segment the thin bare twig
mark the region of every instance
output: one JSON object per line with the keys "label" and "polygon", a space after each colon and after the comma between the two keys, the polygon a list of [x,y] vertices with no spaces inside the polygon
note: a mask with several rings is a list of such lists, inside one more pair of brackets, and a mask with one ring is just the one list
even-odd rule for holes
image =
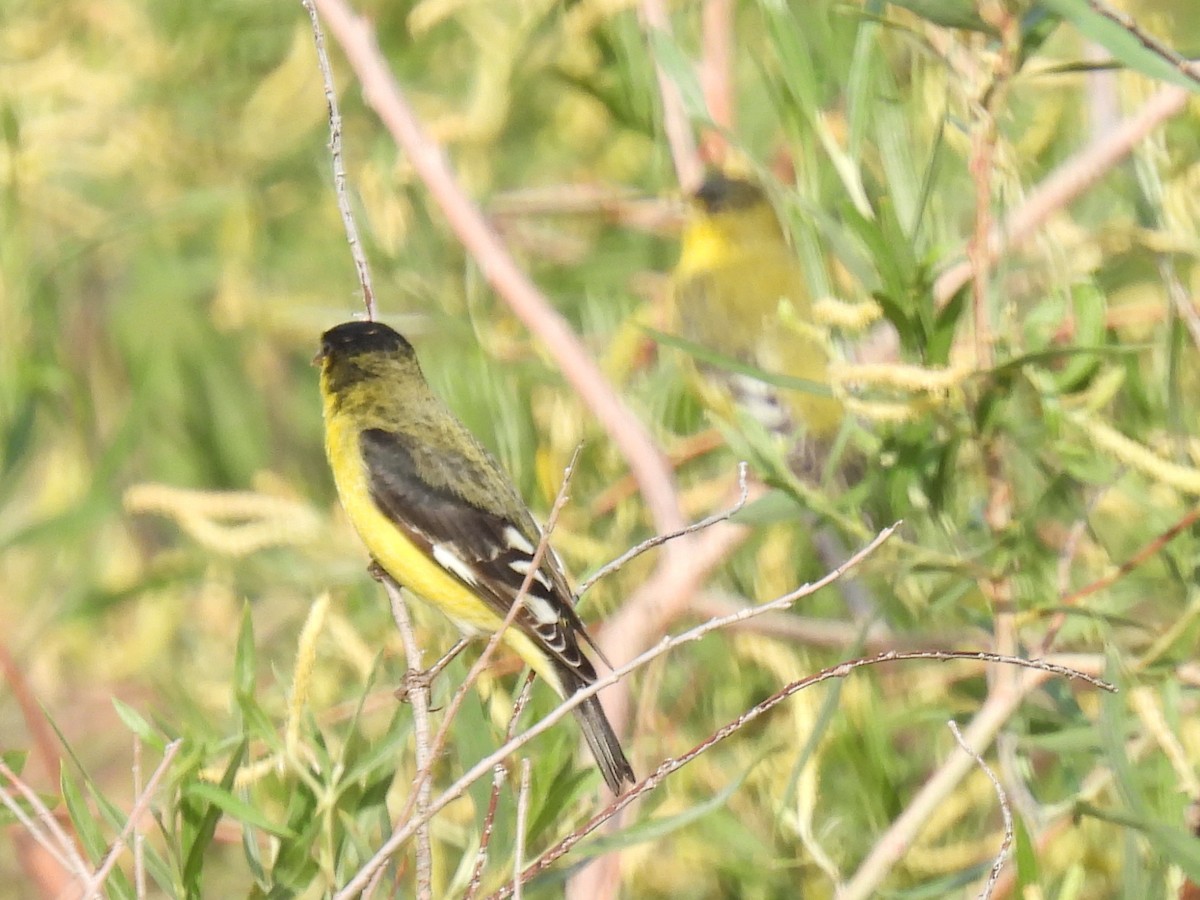
{"label": "thin bare twig", "polygon": [[[51,813],[32,790],[0,758],[0,775],[10,781],[34,811],[38,821],[31,818],[7,790],[0,789],[0,800],[26,832],[67,872],[71,873],[82,882],[89,876],[87,866],[72,842],[61,829]],[[38,822],[45,825],[50,834],[43,831]]]}
{"label": "thin bare twig", "polygon": [[657,535],[642,542],[603,566],[581,583],[576,592],[581,596],[600,580],[614,573],[633,560],[647,551],[684,536],[706,529],[722,521],[727,521],[743,509],[749,498],[748,469],[746,462],[740,462],[738,468],[739,499],[730,508],[670,533]]}
{"label": "thin bare twig", "polygon": [[113,842],[102,863],[86,882],[83,893],[85,900],[95,897],[101,897],[101,889],[124,848],[130,831],[140,834],[136,824],[147,808],[159,783],[165,775],[172,761],[183,745],[182,739],[177,739],[166,745],[162,759],[150,777],[145,787],[139,794],[121,831]]}
{"label": "thin bare twig", "polygon": [[[382,583],[389,597],[392,614],[404,646],[407,668],[405,683],[407,697],[413,710],[416,771],[421,774],[432,769],[432,758],[430,742],[430,716],[431,694],[429,677],[422,669],[422,651],[415,634],[403,590],[390,576],[383,572]],[[416,873],[417,897],[432,898],[432,847],[430,831],[427,824],[418,829],[416,836]],[[422,778],[414,791],[417,813],[422,816],[428,808],[431,796],[432,778]]]}
{"label": "thin bare twig", "polygon": [[[353,13],[345,0],[313,0],[359,78],[366,99],[421,177],[458,237],[494,289],[533,334],[539,338],[563,374],[621,452],[636,477],[658,532],[673,531],[685,525],[674,487],[672,472],[645,427],[620,399],[569,324],[521,270],[476,205],[469,200],[456,179],[444,152],[424,131],[379,50],[371,24]],[[672,552],[682,554],[684,547],[676,545]]]}
{"label": "thin bare twig", "polygon": [[[514,879],[518,878],[522,868],[525,848],[525,835],[529,796],[531,781],[531,760],[527,757],[521,760],[521,770],[520,787],[517,800],[516,827],[514,858]],[[521,900],[522,894],[519,881],[513,895],[516,900]]]}
{"label": "thin bare twig", "polygon": [[318,14],[312,0],[300,0],[309,14],[327,104],[330,135],[329,147],[331,155],[335,193],[350,250],[359,280],[368,321],[376,319],[376,309],[369,268],[366,260],[349,200],[342,150],[342,124],[332,70],[325,48],[323,35]]}
{"label": "thin bare twig", "polygon": [[[493,765],[555,725],[582,703],[602,690],[618,682],[631,672],[677,647],[700,639],[715,630],[767,612],[784,608],[832,583],[872,553],[893,534],[900,522],[882,531],[870,542],[839,567],[814,582],[806,584],[770,602],[717,619],[710,620],[672,638],[665,638],[655,646],[565,699],[553,710],[515,739],[508,742],[470,768],[440,796],[432,801],[428,815],[432,816],[458,797],[473,783],[488,772]],[[335,900],[349,900],[359,892],[372,876],[414,833],[418,819],[407,819],[407,811],[397,819],[403,822],[365,865],[335,896]],[[927,652],[922,654],[926,658],[952,658]],[[975,658],[986,658],[986,654],[971,654]]]}
{"label": "thin bare twig", "polygon": [[[481,831],[480,846],[477,852],[473,871],[463,900],[473,900],[479,889],[487,859],[501,787],[507,771],[501,761],[493,766],[493,781],[487,811],[485,815]],[[514,704],[506,731],[505,742],[512,741],[515,736],[519,717],[530,697],[535,674],[531,671],[527,676]]]}
{"label": "thin bare twig", "polygon": [[[855,670],[887,662],[918,659],[973,659],[982,658],[991,663],[1012,665],[1031,670],[1044,678],[1051,674],[1080,679],[1103,689],[1116,690],[1108,683],[1071,668],[1040,660],[1028,660],[988,653],[959,653],[951,651],[919,651],[910,653],[891,652],[841,663],[792,682],[731,721],[681,756],[664,760],[653,773],[621,794],[604,810],[542,854],[522,872],[518,880],[526,881],[545,869],[618,812],[654,789],[667,777],[794,694],[828,680],[845,677]],[[487,900],[500,900],[512,896],[514,885],[509,884],[491,895]]]}
{"label": "thin bare twig", "polygon": [[995,859],[988,878],[979,896],[981,900],[989,900],[1009,852],[1014,834],[1012,816],[1006,794],[995,773],[986,763],[980,754],[967,743],[955,721],[951,719],[948,724],[959,746],[974,759],[977,764],[993,784],[1003,816],[1004,836],[1001,847]]}
{"label": "thin bare twig", "polygon": [[493,766],[493,780],[488,803],[481,830],[480,845],[477,851],[471,877],[464,895],[464,900],[473,900],[481,886],[484,869],[487,863],[489,846],[494,829],[495,816],[497,811],[500,791],[508,771],[502,761]]}
{"label": "thin bare twig", "polygon": [[433,682],[441,673],[472,641],[468,638],[461,638],[448,650],[431,666],[425,672],[426,680]]}
{"label": "thin bare twig", "polygon": [[1101,0],[1086,0],[1089,6],[1098,13],[1114,22],[1134,37],[1148,50],[1157,55],[1172,66],[1184,76],[1200,87],[1200,66],[1195,61],[1187,59],[1176,50],[1142,28],[1128,13],[1114,8]]}
{"label": "thin bare twig", "polygon": [[[146,897],[146,879],[144,853],[144,847],[145,837],[139,828],[134,834],[134,872],[135,896],[140,900]],[[142,749],[140,738],[135,734],[133,738],[133,753],[132,776],[135,796],[140,796],[142,792],[141,761]]]}

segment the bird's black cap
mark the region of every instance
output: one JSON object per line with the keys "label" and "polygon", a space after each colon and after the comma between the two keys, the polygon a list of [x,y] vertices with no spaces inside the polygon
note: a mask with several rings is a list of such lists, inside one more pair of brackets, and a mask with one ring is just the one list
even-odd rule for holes
{"label": "bird's black cap", "polygon": [[320,356],[351,356],[371,352],[394,353],[409,355],[414,353],[413,348],[403,336],[385,324],[374,321],[351,321],[335,326],[322,334]]}
{"label": "bird's black cap", "polygon": [[710,170],[693,196],[709,214],[725,211],[746,209],[762,202],[766,197],[760,187],[746,180],[729,176],[718,170]]}

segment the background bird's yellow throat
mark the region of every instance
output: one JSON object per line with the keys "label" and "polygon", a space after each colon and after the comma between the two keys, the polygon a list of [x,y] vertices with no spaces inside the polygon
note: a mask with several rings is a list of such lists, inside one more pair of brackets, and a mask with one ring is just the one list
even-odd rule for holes
{"label": "background bird's yellow throat", "polygon": [[[805,279],[773,209],[759,185],[712,171],[695,194],[682,238],[681,254],[674,273],[675,310],[682,337],[762,370],[801,378],[818,385],[829,386],[827,346],[812,332],[806,333],[780,322],[780,304],[788,303],[797,321],[812,322],[812,303]],[[781,391],[747,376],[708,372],[709,378],[718,381],[736,403],[773,432],[791,434],[798,431],[823,441],[831,439],[842,423],[843,407],[837,398],[799,390]],[[719,414],[730,402],[708,391],[706,396]]]}

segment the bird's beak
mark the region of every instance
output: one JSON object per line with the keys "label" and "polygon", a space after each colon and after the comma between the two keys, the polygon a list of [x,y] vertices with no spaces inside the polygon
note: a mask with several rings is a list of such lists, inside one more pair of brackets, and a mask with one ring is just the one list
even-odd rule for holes
{"label": "bird's beak", "polygon": [[320,349],[314,356],[311,361],[311,365],[320,367],[325,357],[324,349]]}

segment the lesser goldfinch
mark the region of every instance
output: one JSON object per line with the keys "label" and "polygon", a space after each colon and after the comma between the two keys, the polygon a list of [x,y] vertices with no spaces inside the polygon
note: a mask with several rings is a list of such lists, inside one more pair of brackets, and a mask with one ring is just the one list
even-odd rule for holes
{"label": "lesser goldfinch", "polygon": [[829,392],[828,352],[817,333],[780,322],[781,303],[790,305],[793,323],[811,323],[811,301],[802,272],[772,206],[759,185],[712,170],[694,195],[682,237],[680,258],[674,272],[674,301],[682,337],[759,370],[797,377],[813,384],[817,391],[782,390],[748,375],[720,372],[720,382],[729,389],[733,400],[773,433],[792,435],[798,432],[827,444],[843,422],[843,404]]}
{"label": "lesser goldfinch", "polygon": [[[339,325],[323,333],[319,355],[327,453],[342,505],[376,563],[395,581],[442,610],[465,634],[493,633],[500,628],[532,566],[541,531],[503,468],[430,389],[411,344],[393,329],[379,322],[355,321]],[[574,597],[557,556],[548,549],[534,573],[520,610],[502,639],[564,698],[597,680],[596,670],[580,648],[580,638],[599,653],[575,610]],[[636,779],[597,697],[593,696],[574,710],[604,780],[614,792]]]}
{"label": "lesser goldfinch", "polygon": [[[682,237],[680,258],[674,273],[674,301],[681,334],[690,341],[765,372],[781,374],[808,381],[813,390],[783,390],[749,375],[725,371],[706,373],[729,389],[732,400],[770,431],[795,441],[787,460],[795,473],[809,475],[818,473],[844,419],[844,404],[831,392],[827,341],[812,325],[812,303],[803,274],[776,214],[760,185],[712,169],[694,195]],[[842,587],[855,617],[874,616],[875,604],[857,583],[847,580]],[[815,530],[818,551],[832,567],[846,557],[836,536],[824,529]],[[842,461],[840,477],[855,481],[857,461]],[[716,397],[709,390],[707,398],[718,413],[727,412],[728,398]],[[780,320],[784,304],[791,308],[788,323]]]}

